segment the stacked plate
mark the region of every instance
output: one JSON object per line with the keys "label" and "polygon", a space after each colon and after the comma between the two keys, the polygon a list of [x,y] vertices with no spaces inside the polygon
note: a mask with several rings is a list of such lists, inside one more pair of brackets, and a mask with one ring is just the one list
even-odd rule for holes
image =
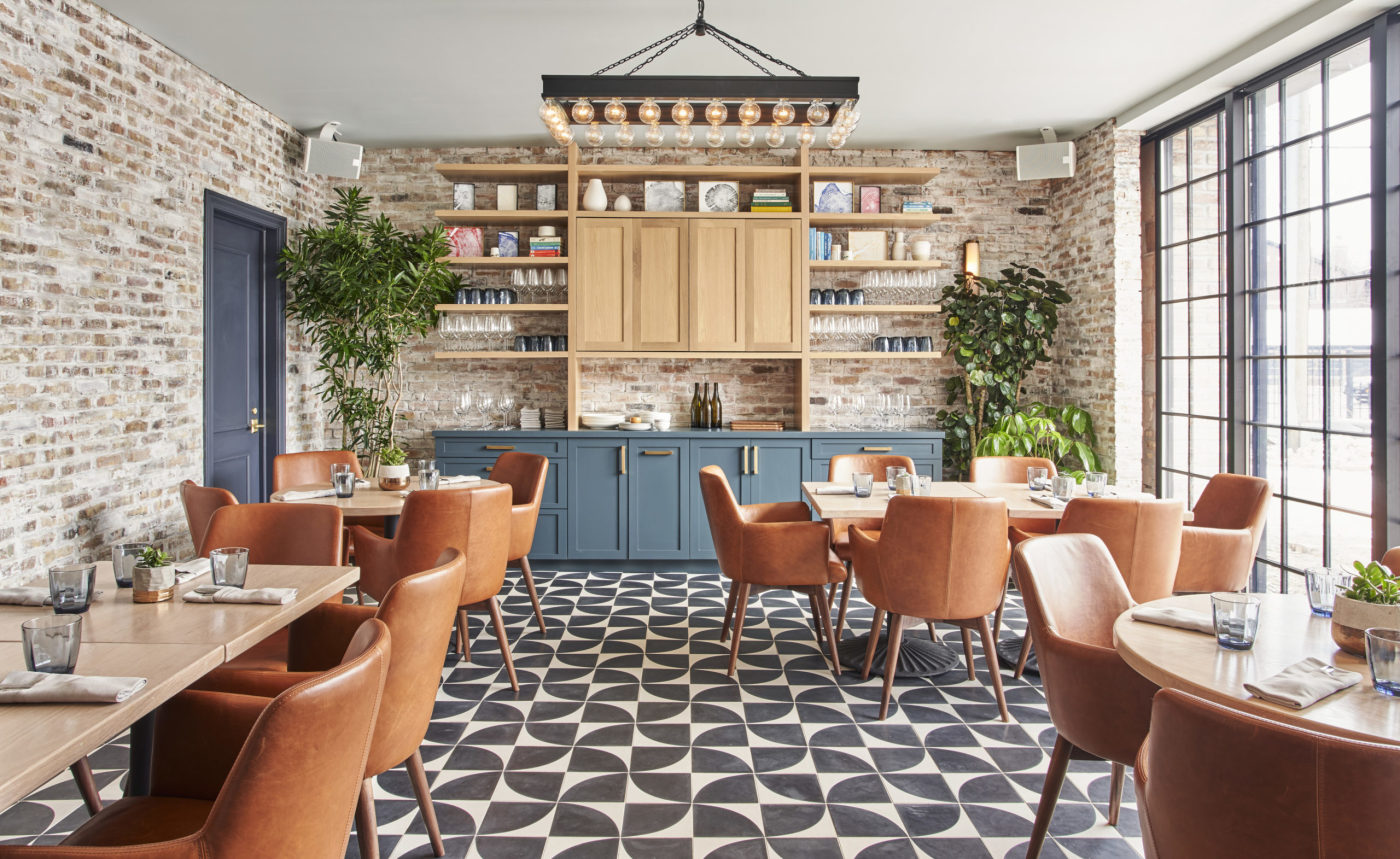
{"label": "stacked plate", "polygon": [[537,408],[523,408],[519,410],[520,420],[520,428],[523,430],[537,430],[542,429],[541,416],[541,410]]}
{"label": "stacked plate", "polygon": [[544,428],[554,430],[562,430],[566,428],[566,415],[564,410],[555,408],[545,407],[543,410],[543,416]]}
{"label": "stacked plate", "polygon": [[579,420],[586,429],[614,429],[624,421],[624,416],[619,414],[595,413],[582,413]]}

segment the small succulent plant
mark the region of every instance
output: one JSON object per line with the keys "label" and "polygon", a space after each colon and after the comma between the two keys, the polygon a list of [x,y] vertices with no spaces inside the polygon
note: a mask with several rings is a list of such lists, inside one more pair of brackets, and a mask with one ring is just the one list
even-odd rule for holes
{"label": "small succulent plant", "polygon": [[139,557],[139,565],[148,568],[162,567],[170,564],[173,561],[170,555],[154,546],[146,546],[142,551]]}
{"label": "small succulent plant", "polygon": [[1400,577],[1390,574],[1385,567],[1374,561],[1366,564],[1358,561],[1353,564],[1358,573],[1342,596],[1362,602],[1383,605],[1400,605]]}
{"label": "small succulent plant", "polygon": [[407,459],[407,452],[396,445],[383,449],[380,455],[380,460],[381,464],[395,466],[404,464]]}

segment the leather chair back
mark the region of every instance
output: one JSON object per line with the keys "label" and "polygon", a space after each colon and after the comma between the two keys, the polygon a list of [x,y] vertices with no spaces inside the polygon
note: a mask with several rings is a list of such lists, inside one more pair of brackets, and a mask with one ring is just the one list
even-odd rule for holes
{"label": "leather chair back", "polygon": [[354,452],[345,450],[329,450],[325,451],[312,451],[279,455],[274,458],[273,469],[272,492],[278,492],[292,487],[316,483],[330,483],[330,465],[335,464],[349,464],[356,477],[363,477],[362,469]]}
{"label": "leather chair back", "polygon": [[341,857],[345,851],[391,656],[389,627],[371,618],[359,628],[340,666],[291,688],[272,701],[259,717],[231,769],[198,837],[203,845],[199,855]]}
{"label": "leather chair back", "polygon": [[998,498],[945,498],[897,496],[890,499],[877,548],[878,576],[860,576],[859,586],[872,604],[898,614],[921,618],[969,619],[992,613],[1001,602],[1009,558],[1006,502]]}
{"label": "leather chair back", "polygon": [[1057,534],[1026,541],[1017,546],[1013,558],[1031,635],[1035,643],[1047,703],[1057,731],[1076,746],[1100,757],[1129,765],[1148,731],[1152,695],[1157,688],[1126,665],[1115,651],[1112,629],[1118,615],[1136,605],[1105,543],[1095,534]]}
{"label": "leather chair back", "polygon": [[1046,467],[1051,478],[1057,475],[1056,465],[1050,460],[1042,457],[1003,456],[982,456],[972,458],[970,463],[969,478],[970,482],[995,483],[1027,483],[1027,469],[1031,467]]}
{"label": "leather chair back", "polygon": [[319,504],[255,503],[223,507],[214,512],[198,554],[207,558],[212,549],[236,546],[249,548],[249,564],[271,564],[335,566],[343,564],[343,516],[338,508]]}
{"label": "leather chair back", "polygon": [[1396,546],[1388,550],[1383,557],[1381,563],[1390,570],[1393,575],[1400,575],[1400,546]]}
{"label": "leather chair back", "polygon": [[193,545],[196,550],[201,547],[213,513],[222,507],[235,505],[239,503],[232,493],[222,488],[201,486],[192,480],[185,480],[180,485],[180,495]]}
{"label": "leather chair back", "polygon": [[1224,473],[1212,476],[1193,509],[1193,521],[1183,529],[1181,556],[1173,588],[1180,592],[1236,591],[1246,587],[1262,537],[1270,499],[1270,486],[1264,478]]}
{"label": "leather chair back", "polygon": [[1171,596],[1180,556],[1184,506],[1180,500],[1147,500],[1112,498],[1075,498],[1068,503],[1058,529],[1059,534],[1081,533],[1094,534],[1104,542],[1134,600],[1144,602]]}
{"label": "leather chair back", "polygon": [[514,561],[528,555],[532,544],[544,491],[548,468],[548,458],[542,455],[517,452],[505,452],[498,457],[491,471],[491,479],[510,486],[512,495],[511,506],[511,539],[508,561]]}
{"label": "leather chair back", "polygon": [[736,581],[742,581],[742,527],[744,520],[741,509],[722,469],[717,466],[707,466],[700,469],[699,476],[701,492],[720,569],[725,576]]}
{"label": "leather chair back", "polygon": [[1256,554],[1267,517],[1270,487],[1265,478],[1225,473],[1219,473],[1210,479],[1193,508],[1193,527],[1231,529],[1246,529],[1252,532]]}
{"label": "leather chair back", "polygon": [[1394,798],[1400,794],[1400,746],[1375,744],[1312,732],[1222,707],[1177,690],[1158,691],[1151,714],[1151,733],[1139,759],[1135,777],[1144,844],[1148,857],[1253,856],[1277,859],[1395,855]]}

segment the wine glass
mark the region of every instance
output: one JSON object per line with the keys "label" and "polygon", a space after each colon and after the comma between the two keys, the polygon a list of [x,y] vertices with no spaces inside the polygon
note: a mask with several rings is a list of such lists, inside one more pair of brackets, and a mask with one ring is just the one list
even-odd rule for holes
{"label": "wine glass", "polygon": [[504,315],[502,319],[500,337],[500,350],[510,350],[512,347],[512,342],[514,338],[515,328],[512,315]]}
{"label": "wine glass", "polygon": [[468,421],[472,412],[474,403],[472,391],[468,390],[464,390],[458,396],[453,408],[453,414],[459,421],[463,429],[468,428]]}
{"label": "wine glass", "polygon": [[513,428],[511,417],[515,401],[513,395],[508,392],[504,392],[497,398],[497,402],[502,418],[502,429],[508,429]]}
{"label": "wine glass", "polygon": [[876,425],[879,429],[883,429],[887,428],[891,407],[891,397],[887,394],[879,394],[873,395],[872,408],[876,417]]}
{"label": "wine glass", "polygon": [[845,396],[840,394],[833,394],[828,397],[828,409],[832,430],[840,429],[840,417],[843,413],[845,408]]}
{"label": "wine glass", "polygon": [[912,406],[912,402],[909,394],[893,394],[895,412],[899,418],[899,428],[902,432],[907,429],[907,418]]}
{"label": "wine glass", "polygon": [[476,397],[476,406],[479,414],[481,415],[483,424],[481,429],[486,430],[492,430],[496,428],[492,419],[492,413],[494,408],[495,402],[494,396],[488,392],[483,392]]}

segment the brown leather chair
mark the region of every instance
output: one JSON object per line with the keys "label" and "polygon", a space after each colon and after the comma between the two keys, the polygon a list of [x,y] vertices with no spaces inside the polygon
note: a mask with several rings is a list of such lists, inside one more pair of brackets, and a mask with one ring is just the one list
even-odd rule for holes
{"label": "brown leather chair", "polygon": [[1241,591],[1246,587],[1263,534],[1271,492],[1268,480],[1257,477],[1223,473],[1211,477],[1193,508],[1193,521],[1183,529],[1181,551],[1174,587],[1177,592]]}
{"label": "brown leather chair", "polygon": [[180,495],[192,541],[193,548],[197,551],[202,546],[204,536],[207,531],[210,519],[215,511],[223,507],[235,505],[239,503],[236,497],[229,491],[221,488],[201,486],[191,480],[185,480],[180,485]]}
{"label": "brown leather chair", "polygon": [[727,639],[732,618],[734,631],[727,674],[735,673],[749,596],[770,588],[786,588],[809,595],[819,649],[825,636],[836,675],[841,673],[825,590],[829,584],[842,582],[848,575],[844,566],[829,548],[829,529],[824,523],[812,521],[810,508],[802,501],[739,505],[721,467],[707,466],[699,470],[701,491],[721,572],[731,581],[720,641]]}
{"label": "brown leather chair", "polygon": [[361,592],[380,601],[397,580],[432,566],[445,550],[455,547],[465,555],[466,573],[458,604],[458,651],[469,660],[467,608],[487,608],[513,690],[519,689],[504,623],[496,598],[504,582],[510,540],[511,488],[505,485],[412,492],[406,499],[395,538],[387,539],[358,526],[351,529],[357,546]]}
{"label": "brown leather chair", "polygon": [[1071,759],[1087,757],[1111,761],[1109,824],[1117,825],[1126,765],[1133,763],[1148,729],[1152,697],[1158,688],[1129,667],[1115,651],[1112,630],[1115,619],[1135,604],[1106,545],[1093,534],[1063,534],[1027,541],[1015,547],[1013,558],[1031,633],[1036,640],[1042,684],[1057,736],[1042,791],[1027,857],[1039,855]]}
{"label": "brown leather chair", "polygon": [[511,521],[510,525],[511,537],[507,562],[518,562],[521,572],[541,633],[547,630],[527,554],[533,542],[548,470],[548,458],[542,455],[508,451],[498,457],[491,471],[491,479],[510,486],[512,493]]}
{"label": "brown leather chair", "polygon": [[200,557],[207,557],[212,549],[223,547],[248,547],[250,564],[272,564],[334,566],[343,563],[343,516],[338,508],[319,504],[253,503],[220,508],[214,512],[199,550]]}
{"label": "brown leather chair", "polygon": [[[876,454],[840,454],[832,457],[828,466],[828,482],[849,484],[856,473],[871,473],[878,484],[886,481],[886,469],[890,467],[904,467],[909,473],[915,473],[915,465],[910,457],[898,455]],[[836,554],[849,568],[851,560],[849,529],[852,525],[878,538],[883,520],[878,518],[846,519],[829,519],[833,548]],[[841,587],[841,601],[834,629],[838,637],[842,634],[850,596],[853,578],[849,575]],[[828,605],[834,604],[836,588],[833,584],[828,595]]]}
{"label": "brown leather chair", "polygon": [[217,668],[199,681],[198,688],[271,697],[334,667],[347,644],[363,621],[373,617],[385,622],[394,643],[381,707],[371,743],[356,818],[360,857],[379,856],[372,784],[375,777],[401,764],[405,764],[436,856],[445,854],[419,748],[430,722],[466,568],[464,555],[455,548],[446,550],[434,568],[402,578],[391,586],[378,607],[322,604],[292,624],[287,661],[277,670],[243,671]]}
{"label": "brown leather chair", "polygon": [[862,679],[868,678],[883,621],[889,617],[889,636],[880,711],[882,721],[887,714],[905,617],[924,619],[935,642],[933,620],[950,623],[961,628],[969,679],[975,679],[970,630],[979,629],[1001,719],[1009,722],[994,642],[987,618],[997,607],[1003,595],[1009,554],[1006,502],[998,498],[945,498],[897,496],[889,501],[880,540],[852,527],[853,570],[864,596],[875,608]]}
{"label": "brown leather chair", "polygon": [[1223,707],[1180,691],[1164,689],[1156,694],[1151,713],[1151,731],[1138,757],[1135,780],[1144,847],[1148,859],[1258,857],[1273,859],[1315,859],[1321,857],[1379,857],[1396,855],[1395,797],[1400,794],[1400,747],[1354,740],[1313,732]]}
{"label": "brown leather chair", "polygon": [[[1058,474],[1055,463],[1048,458],[1012,456],[983,456],[971,458],[969,469],[969,481],[975,483],[1007,483],[1028,484],[1027,469],[1031,467],[1046,467],[1049,478]],[[1058,523],[1055,519],[1012,517],[1008,519],[1011,543],[1013,547],[1028,536],[1055,532]],[[1005,599],[998,607],[992,623],[992,633],[994,642],[999,639]]]}
{"label": "brown leather chair", "polygon": [[95,855],[181,859],[245,856],[343,857],[382,696],[391,651],[388,629],[381,621],[369,620],[357,631],[339,667],[297,685],[270,701],[261,697],[203,691],[185,691],[161,707],[156,722],[151,796],[123,798],[83,824],[58,846],[0,847],[0,856],[33,859]]}
{"label": "brown leather chair", "polygon": [[1400,546],[1396,546],[1388,550],[1383,557],[1381,563],[1391,571],[1393,575],[1400,575]]}
{"label": "brown leather chair", "polygon": [[272,492],[278,492],[293,487],[317,483],[330,483],[330,466],[334,464],[347,464],[358,479],[364,476],[356,454],[348,450],[328,450],[324,451],[311,451],[278,455],[274,458],[273,469]]}

